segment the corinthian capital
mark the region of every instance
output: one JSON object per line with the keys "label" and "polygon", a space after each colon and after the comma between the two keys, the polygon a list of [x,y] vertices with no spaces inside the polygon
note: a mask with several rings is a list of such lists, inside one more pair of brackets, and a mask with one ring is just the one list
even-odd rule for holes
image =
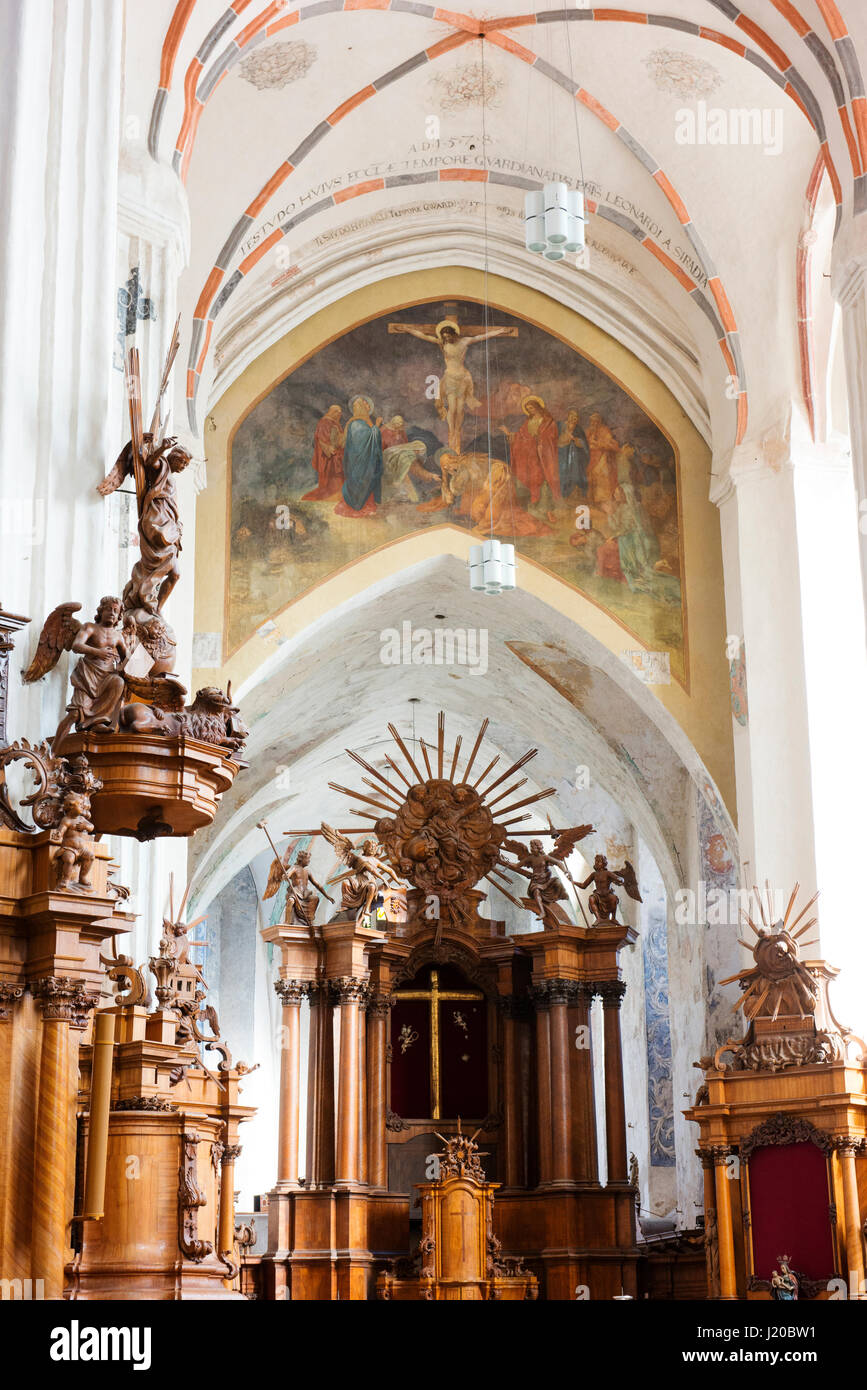
{"label": "corinthian capital", "polygon": [[335,1000],[339,1005],[365,1002],[369,987],[366,980],[356,977],[348,977],[344,976],[336,979],[331,982]]}
{"label": "corinthian capital", "polygon": [[274,987],[284,1006],[299,1005],[308,993],[309,987],[307,983],[299,980],[288,980],[280,979],[274,982]]}
{"label": "corinthian capital", "polygon": [[82,981],[71,977],[47,976],[31,983],[31,991],[40,1004],[44,1021],[67,1021],[72,1027],[83,1030],[87,1024],[87,1014],[97,1003],[99,996],[98,991],[88,990]]}
{"label": "corinthian capital", "polygon": [[17,985],[10,982],[0,982],[0,1022],[7,1021],[12,1017],[12,1006],[20,1000],[23,995],[24,989],[23,985]]}

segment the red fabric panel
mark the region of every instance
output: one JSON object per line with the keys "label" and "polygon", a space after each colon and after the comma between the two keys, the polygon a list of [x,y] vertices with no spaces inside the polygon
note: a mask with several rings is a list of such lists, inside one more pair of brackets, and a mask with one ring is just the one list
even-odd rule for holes
{"label": "red fabric panel", "polygon": [[[440,1035],[442,1110],[443,1117],[453,1119],[459,1116],[474,1119],[484,1118],[488,1111],[487,1005],[484,999],[474,1000],[443,1000],[440,1004]],[[466,1027],[460,1027],[456,1014]],[[467,989],[464,981],[461,987]]]}
{"label": "red fabric panel", "polygon": [[826,1157],[813,1143],[804,1142],[789,1145],[760,1147],[753,1151],[748,1163],[751,1217],[755,1272],[757,1277],[769,1280],[781,1254],[789,1254],[792,1269],[811,1279],[826,1279],[834,1273]]}
{"label": "red fabric panel", "polygon": [[[430,1077],[430,1006],[427,1000],[409,1000],[395,1003],[391,1017],[391,1045],[392,1049],[390,1106],[395,1113],[405,1118],[428,1118],[431,1112]],[[410,1030],[409,1039],[414,1034],[419,1035],[403,1049],[401,1033],[405,1027]]]}

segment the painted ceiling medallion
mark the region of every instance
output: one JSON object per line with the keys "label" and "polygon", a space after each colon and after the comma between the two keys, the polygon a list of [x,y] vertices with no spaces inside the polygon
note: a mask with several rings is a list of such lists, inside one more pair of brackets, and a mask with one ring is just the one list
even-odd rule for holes
{"label": "painted ceiling medallion", "polygon": [[280,89],[303,78],[317,59],[317,49],[305,41],[296,40],[277,43],[251,53],[239,63],[239,75],[260,90],[271,89]]}
{"label": "painted ceiling medallion", "polygon": [[673,49],[661,48],[652,52],[644,61],[651,79],[660,90],[673,93],[683,98],[705,98],[716,92],[723,80],[722,74],[711,64],[690,54]]}
{"label": "painted ceiling medallion", "polygon": [[477,61],[465,63],[448,72],[438,74],[431,79],[430,90],[443,112],[457,112],[483,103],[489,108],[499,106],[506,81],[489,66]]}

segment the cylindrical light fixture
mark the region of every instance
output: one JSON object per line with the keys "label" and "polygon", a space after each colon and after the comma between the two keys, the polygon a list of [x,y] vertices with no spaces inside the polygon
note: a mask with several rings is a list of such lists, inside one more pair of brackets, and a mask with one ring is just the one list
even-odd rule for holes
{"label": "cylindrical light fixture", "polygon": [[543,191],[545,230],[549,247],[560,245],[567,240],[569,227],[568,191],[564,182],[545,183]]}
{"label": "cylindrical light fixture", "polygon": [[544,252],[547,246],[545,231],[544,208],[544,199],[541,189],[532,192],[528,192],[525,197],[525,242],[527,249],[537,253]]}
{"label": "cylindrical light fixture", "polygon": [[491,537],[479,546],[472,546],[470,550],[470,585],[472,590],[495,595],[514,589],[516,585],[516,571],[515,548],[513,544],[504,544]]}
{"label": "cylindrical light fixture", "polygon": [[569,188],[562,182],[549,182],[540,190],[534,190],[525,194],[525,244],[528,250],[542,255],[546,260],[557,261],[564,259],[567,253],[581,252],[585,245],[586,215],[584,197],[581,191]]}

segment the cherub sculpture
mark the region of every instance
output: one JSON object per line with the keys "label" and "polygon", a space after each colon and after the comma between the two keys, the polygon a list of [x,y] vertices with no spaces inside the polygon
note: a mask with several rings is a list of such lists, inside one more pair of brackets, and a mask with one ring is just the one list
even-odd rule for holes
{"label": "cherub sculpture", "polygon": [[507,840],[503,848],[517,855],[518,866],[501,859],[500,863],[505,867],[528,878],[528,893],[522,904],[531,908],[541,920],[544,929],[555,929],[559,925],[570,922],[570,918],[560,905],[568,896],[561,874],[573,882],[566,866],[566,860],[577,842],[593,831],[590,824],[557,832],[552,854],[546,854],[541,839],[532,838],[527,848],[517,840]]}
{"label": "cherub sculpture", "polygon": [[642,902],[634,869],[629,861],[625,861],[620,870],[609,869],[607,858],[604,854],[596,854],[594,861],[594,869],[587,879],[577,885],[580,889],[585,889],[593,882],[595,891],[590,895],[589,903],[591,911],[596,922],[615,922],[619,900],[613,885],[622,885],[632,900]]}
{"label": "cherub sculpture", "polygon": [[70,675],[73,695],[53,740],[53,752],[61,753],[63,741],[73,728],[79,731],[107,731],[116,730],[125,687],[122,665],[128,653],[127,639],[120,627],[122,608],[117,597],[106,596],[100,602],[94,621],[82,624],[72,615],[82,607],[77,603],[64,603],[54,609],[43,626],[33,659],[22,675],[24,683],[32,683],[46,675],[56,664],[62,651],[71,651],[79,657]]}
{"label": "cherub sculpture", "polygon": [[74,792],[66,792],[63,801],[63,816],[57,828],[61,838],[60,848],[56,857],[57,871],[56,887],[61,890],[87,892],[93,888],[89,876],[94,857],[91,839],[94,827],[89,818],[90,805],[88,796]]}
{"label": "cherub sculpture", "polygon": [[314,921],[320,893],[330,902],[334,900],[324,887],[320,885],[309,869],[311,854],[305,850],[298,853],[295,864],[289,865],[289,851],[281,858],[276,856],[271,865],[263,899],[268,899],[276,895],[281,883],[285,883],[287,887],[285,918],[287,924],[300,923],[308,928],[310,935],[314,935]]}
{"label": "cherub sculpture", "polygon": [[361,926],[366,922],[377,893],[389,883],[400,884],[400,879],[381,856],[376,842],[370,838],[364,841],[360,852],[353,848],[351,841],[326,823],[322,823],[321,829],[323,834],[335,850],[339,859],[347,866],[347,871],[329,880],[329,884],[340,882],[342,898],[341,905],[344,912],[356,911],[356,925]]}

